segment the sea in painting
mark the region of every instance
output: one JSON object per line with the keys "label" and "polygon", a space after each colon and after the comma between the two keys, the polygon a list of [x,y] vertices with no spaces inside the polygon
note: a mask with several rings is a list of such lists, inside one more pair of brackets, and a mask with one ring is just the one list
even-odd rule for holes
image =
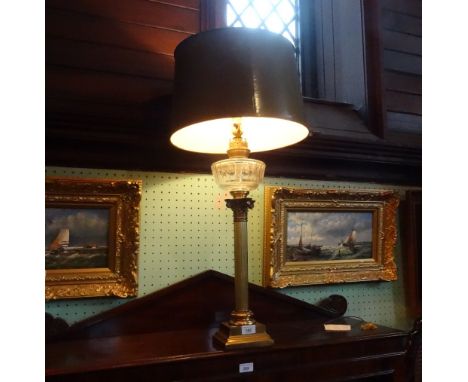
{"label": "sea in painting", "polygon": [[45,269],[99,268],[108,266],[108,246],[109,224],[109,209],[105,208],[45,208]]}
{"label": "sea in painting", "polygon": [[306,211],[302,212],[288,212],[287,225],[286,261],[321,261],[367,259],[372,258],[372,212],[341,212],[336,211],[326,212]]}

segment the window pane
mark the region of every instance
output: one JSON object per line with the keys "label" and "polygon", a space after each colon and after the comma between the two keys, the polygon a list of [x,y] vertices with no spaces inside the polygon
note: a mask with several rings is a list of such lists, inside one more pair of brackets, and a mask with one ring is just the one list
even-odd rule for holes
{"label": "window pane", "polygon": [[287,24],[292,20],[294,19],[295,15],[295,9],[293,5],[292,5],[290,1],[282,1],[277,7],[277,13],[281,18],[285,24]]}
{"label": "window pane", "polygon": [[227,25],[229,26],[233,26],[236,21],[237,16],[232,7],[229,3],[227,6],[226,13],[226,17]]}
{"label": "window pane", "polygon": [[282,35],[292,42],[296,46],[298,45],[296,40],[297,36],[297,0],[227,0],[227,15],[226,19],[228,27],[245,27],[266,29]]}
{"label": "window pane", "polygon": [[251,28],[258,28],[260,25],[262,20],[260,18],[257,12],[251,7],[248,7],[241,15],[241,20],[246,27]]}
{"label": "window pane", "polygon": [[284,24],[281,20],[277,14],[272,14],[266,21],[266,23],[267,29],[273,32],[280,34],[284,31]]}

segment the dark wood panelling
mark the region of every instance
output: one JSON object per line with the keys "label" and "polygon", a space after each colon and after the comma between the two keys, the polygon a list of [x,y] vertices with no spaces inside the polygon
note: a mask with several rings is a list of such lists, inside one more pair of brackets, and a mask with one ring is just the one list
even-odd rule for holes
{"label": "dark wood panelling", "polygon": [[[290,149],[277,150],[272,153],[260,153],[251,156],[267,163],[266,176],[328,180],[343,180],[411,185],[417,186],[421,184],[421,150],[402,147],[397,149],[393,145],[381,146],[370,143],[323,138],[316,136],[305,143]],[[47,159],[50,164],[70,167],[113,168],[121,169],[194,173],[210,173],[210,164],[217,160],[224,159],[222,155],[217,156],[204,154],[190,153],[170,147],[167,138],[151,136],[148,132],[137,130],[132,135],[128,129],[128,142],[124,131],[118,140],[114,137],[110,144],[103,144],[92,136],[82,134],[81,138],[50,140],[46,146]],[[153,127],[155,136],[160,126],[156,123]],[[100,136],[105,139],[105,132]]]}
{"label": "dark wood panelling", "polygon": [[386,106],[388,111],[398,111],[407,113],[421,115],[421,97],[422,96],[393,91],[386,91]]}
{"label": "dark wood panelling", "polygon": [[403,236],[405,281],[408,312],[411,318],[415,319],[421,317],[422,313],[422,222],[422,191],[407,191],[406,196],[406,200],[403,205]]}
{"label": "dark wood panelling", "polygon": [[60,114],[60,118],[65,122],[66,118],[77,120],[81,118],[87,118],[88,122],[81,127],[84,132],[96,128],[92,127],[92,119],[96,122],[98,118],[103,119],[98,123],[103,126],[106,125],[105,120],[112,121],[113,124],[118,121],[122,122],[127,120],[129,125],[133,120],[135,129],[141,123],[134,123],[143,121],[144,115],[144,109],[139,105],[131,104],[99,102],[95,100],[79,99],[67,99],[63,97],[47,97],[47,109],[48,113]]}
{"label": "dark wood panelling", "polygon": [[58,37],[71,40],[92,42],[97,44],[108,45],[140,51],[172,55],[174,50],[178,43],[192,34],[166,29],[160,27],[120,22],[114,19],[95,16],[83,13],[77,13],[72,11],[56,9],[47,9],[46,28],[47,43],[50,37]]}
{"label": "dark wood panelling", "polygon": [[421,17],[410,16],[389,10],[390,9],[383,9],[382,14],[382,22],[383,30],[390,30],[408,34],[416,36],[421,37],[422,33],[422,22]]}
{"label": "dark wood panelling", "polygon": [[124,168],[135,167],[138,161],[147,161],[162,142],[168,144],[162,124],[167,128],[167,116],[162,117],[160,98],[172,94],[173,62],[173,51],[179,42],[199,30],[199,1],[150,1],[146,0],[98,1],[79,0],[75,1],[47,0],[46,8],[46,163],[67,165],[74,161],[79,165],[102,162],[105,155],[110,155],[108,166]]}
{"label": "dark wood panelling", "polygon": [[[399,0],[383,0],[382,5],[382,28],[385,99],[386,115],[387,137],[394,137],[398,140],[420,140],[421,129],[422,99],[422,60],[421,13],[422,2],[418,0],[403,1]],[[394,133],[401,133],[407,136],[391,135]],[[408,134],[415,135],[408,138]]]}
{"label": "dark wood panelling", "polygon": [[391,131],[399,131],[401,132],[418,134],[418,142],[421,142],[422,119],[420,115],[409,114],[403,113],[387,111],[387,129]]}
{"label": "dark wood panelling", "polygon": [[187,8],[191,8],[195,10],[198,10],[200,6],[200,0],[145,0],[156,3],[168,4],[176,6],[179,6]]}
{"label": "dark wood panelling", "polygon": [[226,27],[226,8],[227,0],[200,0],[200,30],[204,31],[212,29]]}
{"label": "dark wood panelling", "polygon": [[386,49],[390,50],[399,51],[412,54],[418,55],[422,55],[422,41],[421,37],[410,35],[404,33],[386,30],[383,30],[383,44]]}
{"label": "dark wood panelling", "polygon": [[384,75],[384,81],[386,90],[393,90],[413,94],[422,95],[422,84],[421,77],[417,75],[413,75],[395,72],[386,71]]}
{"label": "dark wood panelling", "polygon": [[148,102],[162,95],[172,92],[172,81],[159,80],[143,77],[116,74],[100,71],[80,70],[51,65],[48,65],[46,69],[46,79],[47,83],[46,92],[46,96],[61,97],[72,99],[81,99],[112,102],[117,104],[122,103],[141,103]]}
{"label": "dark wood panelling", "polygon": [[125,0],[102,0],[98,1],[92,0],[76,0],[72,1],[56,0],[46,0],[46,7],[78,12],[90,15],[98,16],[115,20],[125,23],[134,23],[149,26],[162,27],[175,30],[196,33],[199,29],[199,13],[197,9],[187,7],[175,6],[169,1],[165,2]]}
{"label": "dark wood panelling", "polygon": [[421,17],[422,11],[422,0],[381,0],[381,3],[384,9],[390,9],[390,10],[413,16]]}
{"label": "dark wood panelling", "polygon": [[171,81],[173,77],[174,60],[172,55],[157,54],[113,47],[89,42],[52,38],[48,38],[46,56],[46,64],[58,65],[70,68],[84,69],[109,73],[113,73],[167,80]]}
{"label": "dark wood panelling", "polygon": [[401,52],[393,51],[384,49],[384,68],[390,70],[413,74],[421,75],[422,60],[421,56],[413,55]]}

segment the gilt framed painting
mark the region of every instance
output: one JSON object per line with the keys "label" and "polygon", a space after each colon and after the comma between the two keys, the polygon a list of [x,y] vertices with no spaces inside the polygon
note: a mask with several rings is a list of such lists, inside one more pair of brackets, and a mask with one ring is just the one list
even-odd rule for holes
{"label": "gilt framed painting", "polygon": [[265,187],[265,219],[263,285],[280,288],[290,286],[383,280],[388,281],[395,280],[397,275],[393,252],[396,240],[396,212],[399,202],[398,194],[392,191],[377,191],[359,190],[355,191],[298,189],[278,187]]}
{"label": "gilt framed painting", "polygon": [[45,185],[45,269],[46,273],[45,290],[46,300],[109,296],[124,297],[137,296],[137,263],[139,244],[139,205],[141,197],[141,181],[59,178],[47,177]]}

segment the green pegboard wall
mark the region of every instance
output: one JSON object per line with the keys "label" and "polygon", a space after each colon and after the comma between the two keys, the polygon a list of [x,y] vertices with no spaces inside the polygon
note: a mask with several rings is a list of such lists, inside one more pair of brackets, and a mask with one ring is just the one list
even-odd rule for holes
{"label": "green pegboard wall", "polygon": [[[209,269],[213,269],[230,275],[234,273],[232,212],[225,207],[224,200],[227,196],[216,185],[212,176],[207,174],[184,174],[48,167],[45,172],[47,176],[125,179],[142,179],[143,185],[140,215],[139,288],[138,297],[142,296]],[[373,282],[287,288],[280,291],[288,295],[314,304],[332,294],[341,294],[348,299],[348,315],[357,315],[367,320],[394,327],[408,329],[404,300],[400,244],[398,239],[395,254],[399,271],[397,282]],[[399,191],[403,198],[406,188],[373,184],[270,178],[266,178],[264,184],[250,195],[255,201],[255,208],[249,212],[249,281],[261,285],[262,278],[264,185],[309,188],[368,189],[390,189]],[[107,298],[46,301],[46,311],[65,320],[70,324],[126,302],[129,299]]]}

